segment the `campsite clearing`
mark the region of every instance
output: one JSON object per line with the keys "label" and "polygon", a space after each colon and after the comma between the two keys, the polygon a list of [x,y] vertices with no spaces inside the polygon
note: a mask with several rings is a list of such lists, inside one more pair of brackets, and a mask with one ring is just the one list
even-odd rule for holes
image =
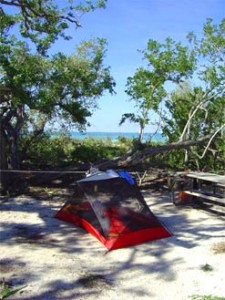
{"label": "campsite clearing", "polygon": [[0,281],[4,280],[14,288],[24,287],[22,290],[8,298],[16,300],[67,300],[80,299],[90,300],[98,297],[98,300],[136,299],[171,300],[175,298],[181,300],[193,299],[193,295],[214,295],[220,297],[225,297],[225,218],[202,210],[189,207],[174,207],[167,193],[143,191],[145,199],[151,210],[169,229],[174,236],[131,247],[107,252],[104,246],[92,236],[82,229],[73,226],[73,224],[62,222],[54,218],[56,212],[66,200],[64,196],[50,197],[46,200],[41,200],[32,196],[21,196],[13,198],[1,198],[1,211],[0,215],[1,227]]}

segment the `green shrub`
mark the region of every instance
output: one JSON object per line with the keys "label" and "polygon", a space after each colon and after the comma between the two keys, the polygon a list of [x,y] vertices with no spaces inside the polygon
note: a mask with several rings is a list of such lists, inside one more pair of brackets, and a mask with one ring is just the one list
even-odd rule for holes
{"label": "green shrub", "polygon": [[47,135],[42,135],[36,139],[34,143],[30,144],[26,151],[23,150],[28,141],[29,137],[23,137],[20,142],[21,156],[24,165],[34,165],[41,168],[46,167],[58,167],[67,165],[71,164],[75,162],[95,162],[102,159],[111,159],[114,157],[122,155],[128,150],[131,143],[126,140],[122,141],[125,143],[119,142],[113,143],[110,138],[105,140],[101,140],[90,138],[82,140],[74,139],[70,137],[66,136],[55,137],[51,137]]}
{"label": "green shrub", "polygon": [[209,295],[200,296],[198,295],[193,295],[191,299],[194,300],[225,300],[225,297],[221,297]]}
{"label": "green shrub", "polygon": [[[137,141],[134,139],[128,139],[122,136],[118,138],[116,142],[112,141],[110,138],[104,139],[99,139],[87,138],[83,140],[75,139],[67,135],[55,136],[51,137],[50,135],[45,134],[35,139],[31,144],[28,143],[30,136],[21,137],[19,145],[23,166],[35,166],[40,168],[47,167],[61,167],[72,164],[75,162],[89,162],[93,163],[103,159],[110,159],[124,155],[128,150],[132,149]],[[189,161],[187,166],[184,165],[184,150],[175,150],[147,158],[145,162],[154,167],[161,167],[176,170],[182,170],[186,167],[193,170],[200,169],[213,172],[224,172],[225,162],[221,163],[222,159],[221,152],[224,149],[222,143],[218,153],[220,160],[210,152],[202,159],[200,160],[189,151]],[[142,144],[142,149],[145,149],[146,145],[156,147],[161,143],[155,143],[149,142],[147,145]],[[202,149],[198,147],[196,151],[201,154]]]}

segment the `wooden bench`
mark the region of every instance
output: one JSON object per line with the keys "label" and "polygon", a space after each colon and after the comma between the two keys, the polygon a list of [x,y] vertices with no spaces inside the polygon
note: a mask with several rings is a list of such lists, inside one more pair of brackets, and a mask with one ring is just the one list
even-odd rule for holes
{"label": "wooden bench", "polygon": [[[223,176],[211,173],[195,172],[191,172],[187,174],[187,178],[188,178],[192,179],[193,183],[192,185],[192,189],[185,190],[185,193],[189,195],[193,196],[193,198],[197,198],[202,201],[207,202],[224,207],[225,207],[225,176]],[[206,190],[204,189],[204,185],[209,185],[209,186],[211,190]],[[220,191],[217,190],[222,190],[222,194]]]}
{"label": "wooden bench", "polygon": [[174,204],[177,205],[188,203],[194,204],[199,204],[199,202],[213,204],[213,207],[217,208],[221,207],[222,211],[225,206],[225,176],[223,176],[211,173],[195,172],[189,172],[186,174],[184,173],[180,175],[172,177],[170,181],[171,198]]}
{"label": "wooden bench", "polygon": [[184,190],[185,194],[190,195],[194,197],[196,197],[201,200],[205,202],[208,202],[213,204],[218,205],[225,207],[225,199],[218,195],[211,195],[201,192],[203,191],[194,190],[190,191],[188,190]]}

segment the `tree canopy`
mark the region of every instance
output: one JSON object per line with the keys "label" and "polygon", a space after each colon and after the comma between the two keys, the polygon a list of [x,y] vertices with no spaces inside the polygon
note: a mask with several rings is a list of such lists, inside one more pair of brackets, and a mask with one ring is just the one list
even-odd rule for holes
{"label": "tree canopy", "polygon": [[127,81],[127,94],[135,101],[138,112],[134,118],[134,114],[124,114],[120,124],[122,124],[128,117],[132,121],[136,121],[140,126],[140,135],[139,139],[141,140],[145,126],[150,122],[149,115],[150,110],[158,111],[160,104],[167,95],[165,84],[169,82],[178,83],[191,74],[194,67],[195,60],[193,51],[189,51],[188,47],[183,46],[179,43],[175,43],[171,38],[167,38],[164,45],[163,44],[153,40],[149,40],[146,50],[142,51],[144,58],[147,62],[147,67],[142,67],[138,68],[133,77],[129,77]]}
{"label": "tree canopy", "polygon": [[62,1],[65,3],[60,6],[57,1],[47,0],[0,0],[2,7],[0,8],[1,26],[7,29],[17,26],[22,37],[33,42],[38,52],[45,54],[54,41],[60,36],[66,39],[71,38],[66,33],[66,29],[68,29],[71,24],[76,28],[81,27],[80,18],[83,14],[94,10],[98,8],[104,8],[106,4],[107,0],[84,0],[79,2],[72,0]]}
{"label": "tree canopy", "polygon": [[[128,78],[126,91],[131,101],[135,102],[137,108],[137,112],[127,113],[122,116],[121,123],[128,119],[139,124],[140,128],[140,133],[139,140],[141,141],[143,132],[146,125],[152,122],[149,114],[153,112],[158,115],[158,127],[170,143],[177,143],[181,146],[187,141],[196,141],[208,138],[208,144],[204,146],[208,149],[213,140],[209,137],[219,138],[214,150],[218,152],[224,157],[224,143],[221,144],[221,140],[224,129],[225,119],[225,49],[225,19],[222,20],[220,24],[214,25],[212,19],[208,19],[203,27],[203,32],[200,38],[196,36],[193,32],[188,34],[186,44],[177,43],[170,38],[166,39],[165,43],[160,43],[154,40],[149,40],[147,47],[142,53],[146,65],[137,69],[134,75]],[[146,150],[144,155],[143,150],[138,157],[144,158],[153,152]],[[196,151],[196,157],[202,157]],[[133,160],[130,156],[129,160]]]}
{"label": "tree canopy", "polygon": [[[74,6],[73,1],[69,1],[69,7],[58,8],[54,1],[29,1],[14,0],[10,1],[0,1],[3,6],[1,12],[0,75],[0,118],[1,138],[4,142],[1,151],[6,154],[2,159],[1,163],[4,167],[19,168],[19,161],[17,144],[22,130],[27,126],[27,122],[33,123],[37,121],[34,134],[42,133],[46,122],[56,118],[64,120],[64,124],[71,122],[80,129],[87,125],[87,117],[91,115],[97,106],[96,100],[106,91],[112,93],[115,83],[110,73],[110,68],[104,65],[104,60],[106,49],[106,41],[102,39],[96,39],[84,42],[78,46],[74,54],[69,56],[61,52],[54,55],[48,54],[48,49],[59,36],[66,38],[65,29],[72,23],[79,28],[79,20],[78,15],[100,7],[104,7],[106,1],[83,1]],[[20,33],[23,38],[22,40],[15,36],[13,26],[19,26]],[[30,47],[30,40],[37,48]],[[8,13],[7,6],[11,6],[10,13]]]}

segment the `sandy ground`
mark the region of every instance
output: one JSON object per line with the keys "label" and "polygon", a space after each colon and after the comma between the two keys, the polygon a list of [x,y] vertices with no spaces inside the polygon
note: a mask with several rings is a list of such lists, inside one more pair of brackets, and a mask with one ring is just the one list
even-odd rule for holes
{"label": "sandy ground", "polygon": [[220,250],[225,243],[225,219],[202,210],[185,207],[179,208],[174,206],[166,194],[148,192],[143,193],[152,211],[169,229],[173,233],[172,237],[151,242],[129,248],[107,252],[100,242],[89,234],[71,224],[60,221],[54,218],[54,214],[61,206],[64,201],[54,199],[42,201],[29,197],[22,196],[15,198],[2,198],[0,219],[1,225],[0,280],[4,279],[14,287],[24,286],[23,290],[8,299],[38,300],[57,299],[67,300],[78,299],[118,300],[123,299],[157,299],[162,300],[179,299],[193,299],[193,295],[206,295],[225,296],[225,249]]}

